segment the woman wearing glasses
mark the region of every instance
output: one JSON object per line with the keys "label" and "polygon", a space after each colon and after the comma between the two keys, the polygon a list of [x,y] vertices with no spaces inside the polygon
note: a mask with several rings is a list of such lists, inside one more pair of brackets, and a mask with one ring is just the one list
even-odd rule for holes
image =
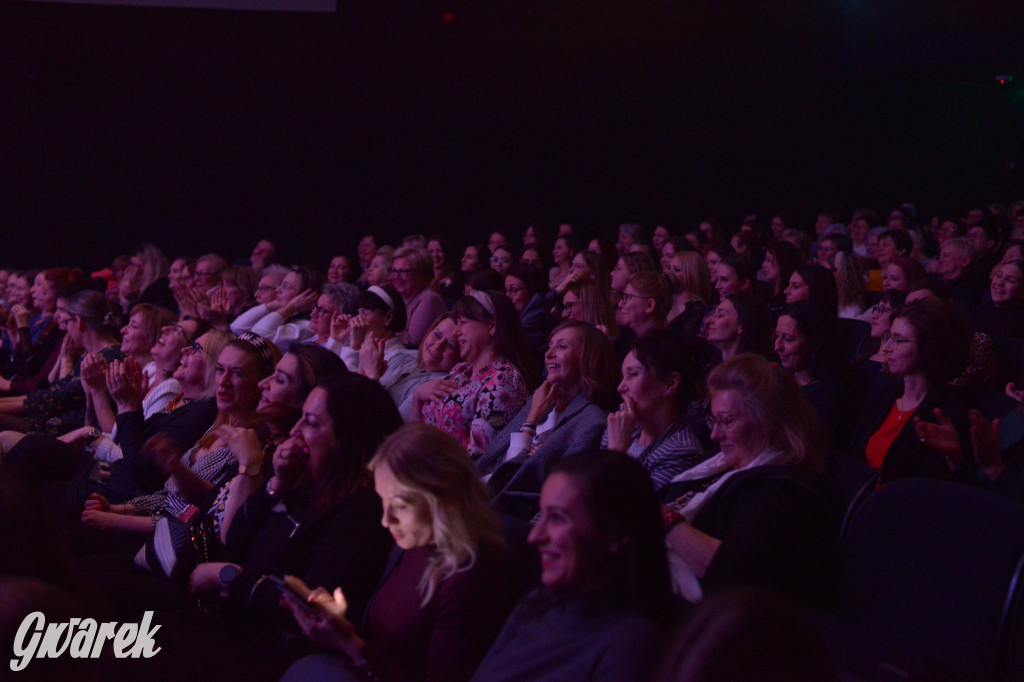
{"label": "woman wearing glasses", "polygon": [[667,316],[672,305],[671,285],[667,276],[649,272],[639,272],[630,276],[619,301],[617,319],[620,325],[630,328],[638,338],[656,330],[665,329]]}
{"label": "woman wearing glasses", "polygon": [[314,334],[310,327],[309,313],[317,298],[317,294],[323,286],[324,278],[319,272],[302,266],[293,266],[291,272],[284,276],[273,300],[268,303],[255,306],[238,317],[230,326],[231,332],[239,336],[249,331],[273,342],[283,352],[287,352],[293,344],[310,340]]}
{"label": "woman wearing glasses", "polygon": [[544,353],[546,337],[554,324],[550,311],[550,302],[546,297],[546,276],[541,269],[528,264],[518,263],[511,268],[505,279],[505,294],[512,302],[520,317],[524,332],[532,350],[540,357]]}
{"label": "woman wearing glasses", "polygon": [[894,315],[903,307],[905,295],[895,288],[882,293],[880,299],[870,310],[870,330],[868,335],[861,343],[851,365],[855,373],[866,379],[872,378],[882,370],[886,359],[882,346],[884,339],[888,336]]}
{"label": "woman wearing glasses", "polygon": [[664,512],[670,563],[675,591],[691,601],[699,601],[706,592],[738,585],[767,587],[797,601],[817,603],[826,593],[825,569],[834,531],[814,473],[821,470],[817,419],[790,372],[771,365],[764,357],[748,353],[735,356],[712,370],[709,376],[711,438],[717,442],[721,452],[677,476],[659,495],[668,505]]}
{"label": "woman wearing glasses", "polygon": [[408,348],[416,348],[420,344],[433,321],[437,316],[446,311],[446,306],[440,294],[429,287],[435,272],[432,258],[426,250],[406,247],[395,252],[390,271],[390,279],[391,285],[403,299],[407,321],[407,325],[398,330],[401,341]]}
{"label": "woman wearing glasses", "polygon": [[[916,476],[947,477],[960,469],[960,462],[951,461],[938,451],[931,450],[917,437],[913,423],[919,420],[933,421],[935,408],[940,408],[952,421],[960,434],[967,434],[966,410],[947,382],[959,376],[966,362],[971,337],[966,320],[953,308],[925,301],[908,305],[893,318],[889,335],[881,347],[889,372],[900,381],[894,382],[880,376],[868,391],[851,443],[851,452],[861,454],[879,473],[882,484],[901,478]],[[964,442],[962,452],[970,451]]]}
{"label": "woman wearing glasses", "polygon": [[398,334],[406,325],[406,315],[402,296],[393,288],[372,286],[357,297],[358,314],[349,321],[349,345],[341,349],[341,356],[349,370],[378,381],[386,390],[401,379],[415,371],[416,353],[406,348]]}

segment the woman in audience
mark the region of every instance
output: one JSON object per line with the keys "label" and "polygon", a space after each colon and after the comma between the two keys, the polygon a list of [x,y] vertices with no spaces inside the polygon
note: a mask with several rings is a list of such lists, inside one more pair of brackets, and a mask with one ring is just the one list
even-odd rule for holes
{"label": "woman in audience", "polygon": [[455,334],[457,316],[452,312],[446,312],[438,317],[428,331],[418,350],[416,366],[413,371],[392,385],[387,391],[395,402],[404,421],[410,421],[415,389],[424,382],[443,379],[460,360],[459,349]]}
{"label": "woman in audience", "polygon": [[836,240],[845,246],[836,252],[833,261],[833,271],[836,282],[838,310],[839,317],[845,319],[860,319],[864,312],[864,276],[852,251],[852,243],[846,236],[840,241],[837,236]]}
{"label": "woman in audience", "polygon": [[150,535],[154,526],[154,517],[165,513],[176,516],[186,511],[191,505],[200,506],[221,486],[233,476],[237,468],[237,462],[229,443],[217,428],[222,425],[247,427],[252,425],[261,392],[259,386],[260,381],[271,374],[281,356],[279,350],[265,339],[250,333],[226,344],[214,366],[214,380],[218,413],[212,428],[183,455],[180,444],[165,438],[159,444],[147,445],[158,465],[169,478],[163,489],[153,494],[135,497],[120,505],[111,505],[105,497],[98,495],[91,496],[82,514],[82,522],[87,526],[105,531],[117,531],[140,535]]}
{"label": "woman in audience", "polygon": [[[140,443],[128,443],[122,448],[122,432],[114,422],[100,429],[89,424],[56,438],[46,435],[28,435],[12,448],[3,461],[4,471],[15,473],[30,484],[41,481],[75,481],[66,488],[55,486],[51,499],[63,509],[74,510],[77,517],[88,494],[97,492],[118,503],[141,492],[148,492],[160,486],[145,476],[144,468],[135,461]],[[153,362],[153,379],[147,382],[138,363],[130,359],[122,363],[116,360],[100,374],[98,380],[82,382],[94,405],[106,401],[108,388],[120,406],[126,389],[137,392],[137,402],[131,408],[141,410],[143,419],[153,418],[166,410],[170,402],[184,390],[203,389],[204,385],[184,387],[173,375],[179,366],[183,348],[192,342],[184,334],[185,327],[195,332],[197,322],[185,321],[181,325],[170,325],[164,328],[152,350]],[[209,418],[194,435],[193,441],[212,423],[212,411]],[[131,390],[123,388],[126,381],[132,384]],[[197,395],[191,392],[189,400]]]}
{"label": "woman in audience", "polygon": [[671,260],[676,254],[687,251],[697,251],[693,245],[687,238],[675,236],[666,240],[659,252],[660,254],[659,262],[662,272],[666,273],[669,271]]}
{"label": "woman in audience", "polygon": [[993,269],[990,285],[990,295],[991,301],[975,307],[972,311],[972,315],[976,330],[987,334],[992,337],[1003,337],[1024,338],[1024,261],[1018,260],[1003,261]]}
{"label": "woman in audience", "polygon": [[464,281],[473,273],[480,270],[489,268],[489,254],[486,247],[481,244],[471,244],[465,248],[464,253],[460,261],[460,271]]}
{"label": "woman in audience", "polygon": [[344,654],[344,659],[321,655],[299,661],[283,679],[351,680],[353,675],[383,680],[468,680],[498,633],[510,607],[504,561],[507,551],[498,516],[487,507],[486,494],[460,444],[452,437],[424,424],[405,425],[383,443],[370,464],[376,490],[385,509],[381,522],[395,539],[396,549],[381,586],[369,606],[364,626],[357,632],[358,612],[352,612],[348,593],[318,588],[307,597],[314,610],[294,598],[286,598],[286,603],[308,636],[317,644]]}
{"label": "woman in audience", "polygon": [[545,340],[553,325],[553,320],[550,312],[550,303],[545,295],[547,293],[544,273],[540,269],[530,265],[519,263],[511,268],[504,281],[504,292],[511,301],[519,314],[524,333],[531,348],[539,358],[543,354]]}
{"label": "woman in audience", "polygon": [[405,326],[397,328],[399,339],[407,348],[416,348],[422,340],[427,329],[435,318],[447,309],[439,293],[430,288],[434,271],[433,262],[428,252],[422,249],[402,248],[395,252],[391,269],[391,286],[401,297],[404,303]]}
{"label": "woman in audience", "polygon": [[630,276],[639,272],[657,272],[657,267],[649,255],[641,252],[629,252],[619,257],[615,266],[611,273],[611,291],[613,304],[617,304],[628,282]]}
{"label": "woman in audience", "polygon": [[904,304],[904,295],[897,289],[892,289],[882,293],[878,302],[870,310],[871,324],[869,334],[861,343],[851,364],[862,377],[869,379],[880,372],[885,362],[886,355],[882,348],[883,342],[888,336],[893,317],[897,314]]}
{"label": "woman in audience", "polygon": [[836,281],[831,271],[817,264],[801,265],[791,276],[785,292],[787,305],[803,301],[809,301],[838,317],[838,297]]}
{"label": "woman in audience", "polygon": [[[337,284],[328,283],[324,285],[321,293],[310,313],[309,327],[314,336],[309,339],[307,343],[313,343],[324,347],[339,356],[347,341],[350,332],[349,319],[358,313],[357,300],[362,290],[353,284],[342,282]],[[337,319],[337,338],[332,337],[332,327]]]}
{"label": "woman in audience", "polygon": [[490,257],[490,267],[501,276],[505,278],[515,261],[514,256],[510,250],[504,246],[498,246],[492,253]]}
{"label": "woman in audience", "polygon": [[427,243],[427,251],[431,258],[432,272],[432,278],[429,287],[444,297],[445,292],[449,289],[458,285],[457,272],[445,239],[440,235],[431,235]]}
{"label": "woman in audience", "polygon": [[360,294],[357,303],[359,314],[349,321],[349,346],[342,348],[341,357],[350,371],[356,372],[377,381],[386,389],[414,370],[416,354],[405,347],[397,333],[406,327],[405,309],[402,298],[393,287],[383,288],[372,286]]}
{"label": "woman in audience", "polygon": [[680,251],[671,258],[669,267],[665,272],[674,283],[673,303],[668,315],[668,328],[675,333],[695,339],[699,334],[702,323],[714,294],[711,284],[710,276],[705,260],[696,251]]}
{"label": "woman in audience", "polygon": [[[36,389],[46,379],[59,355],[65,330],[57,323],[56,314],[58,293],[63,292],[66,300],[68,293],[63,291],[80,280],[79,274],[60,267],[39,272],[29,292],[32,304],[30,309],[17,302],[12,308],[8,323],[13,322],[16,329],[17,343],[11,345],[3,366],[5,378],[0,377],[0,392],[21,395]],[[31,310],[38,311],[34,317]],[[5,338],[4,349],[8,345]]]}
{"label": "woman in audience", "polygon": [[532,592],[519,604],[472,679],[482,682],[533,680],[646,680],[658,663],[673,608],[657,501],[647,473],[639,463],[618,452],[590,451],[561,459],[542,487],[540,519],[530,532],[529,541],[541,552],[541,588]]}
{"label": "woman in audience", "polygon": [[326,277],[327,283],[331,284],[352,283],[355,279],[354,274],[354,270],[351,265],[351,259],[346,255],[336,255],[330,261]]}
{"label": "woman in audience", "polygon": [[965,320],[951,307],[926,301],[905,306],[892,321],[890,334],[881,345],[889,371],[899,382],[877,381],[869,389],[852,438],[851,453],[864,457],[871,466],[879,471],[881,483],[912,476],[949,477],[961,463],[947,462],[943,454],[929,449],[916,436],[912,423],[917,420],[930,420],[935,409],[940,407],[963,434],[967,434],[965,409],[947,382],[957,377],[965,366],[970,340],[970,332]]}
{"label": "woman in audience", "polygon": [[766,357],[770,349],[771,315],[766,304],[752,294],[736,294],[722,301],[708,319],[706,339],[720,351],[723,361],[728,360],[739,353],[756,353]]}
{"label": "woman in audience", "polygon": [[606,410],[613,406],[618,375],[617,366],[608,338],[593,326],[582,322],[566,321],[551,333],[544,359],[547,376],[522,409],[492,441],[488,450],[478,463],[479,470],[486,476],[494,497],[492,505],[500,511],[527,520],[531,520],[538,510],[540,490],[550,466],[564,456],[596,447],[604,430]]}
{"label": "woman in audience", "polygon": [[250,331],[273,342],[282,352],[286,352],[294,344],[310,340],[314,334],[310,327],[309,313],[313,306],[323,285],[323,277],[318,272],[302,266],[293,266],[292,270],[283,278],[274,301],[255,306],[238,317],[230,325],[231,331],[237,335]]}
{"label": "woman in audience", "polygon": [[732,249],[726,242],[718,240],[714,240],[705,252],[705,257],[708,267],[713,288],[717,289],[717,267],[725,258],[735,254]]}
{"label": "woman in audience", "polygon": [[[43,432],[54,435],[61,434],[84,425],[85,411],[85,395],[80,381],[81,359],[80,357],[65,374],[44,389],[38,389],[24,396],[0,398],[0,425],[22,433]],[[57,308],[58,324],[63,318],[68,331],[63,345],[63,356],[70,358],[73,348],[85,353],[97,353],[108,362],[121,357],[117,335],[117,319],[104,294],[87,289],[71,296],[64,309]]]}
{"label": "woman in audience", "polygon": [[640,272],[630,276],[619,302],[618,307],[617,320],[622,326],[630,328],[638,339],[654,330],[665,329],[667,316],[672,303],[671,284],[667,277],[653,272]]}
{"label": "woman in audience", "polygon": [[382,246],[377,251],[363,277],[366,286],[375,286],[384,287],[390,285],[390,270],[392,266],[392,260],[394,249],[389,246]]}
{"label": "woman in audience", "polygon": [[770,287],[771,294],[768,300],[769,307],[775,316],[787,305],[785,290],[793,273],[801,264],[798,248],[789,242],[780,240],[768,247],[761,268],[765,280]]}
{"label": "woman in audience", "polygon": [[549,272],[549,287],[554,290],[564,281],[569,274],[573,259],[578,250],[570,237],[566,236],[559,236],[555,242],[552,251],[552,255],[554,264]]}
{"label": "woman in audience", "polygon": [[844,393],[844,377],[845,363],[842,353],[843,346],[836,318],[807,302],[800,302],[786,308],[780,316],[776,324],[774,348],[781,366],[792,373],[805,397],[814,408],[821,422],[828,430],[827,436],[836,442],[843,442],[849,425],[849,395]]}
{"label": "woman in audience", "polygon": [[751,260],[747,256],[739,254],[732,254],[723,258],[716,266],[716,274],[715,287],[720,300],[732,295],[742,293],[756,293],[756,268]]}
{"label": "woman in audience", "polygon": [[578,252],[573,256],[568,276],[561,281],[555,288],[557,295],[561,297],[572,284],[591,279],[596,282],[602,295],[610,298],[610,278],[603,257],[597,252],[588,250]]}
{"label": "woman in audience", "polygon": [[883,268],[882,286],[884,290],[896,289],[905,294],[909,292],[911,286],[926,276],[924,269],[918,262],[910,258],[897,256]]}
{"label": "woman in audience", "polygon": [[608,415],[607,426],[601,442],[603,448],[624,452],[641,462],[650,475],[655,490],[659,491],[677,475],[703,460],[705,456],[701,443],[694,434],[695,423],[691,411],[710,358],[706,344],[697,340],[683,341],[668,332],[660,331],[638,339],[622,364],[622,380],[617,389],[623,400],[619,410]]}
{"label": "woman in audience", "polygon": [[474,459],[485,453],[491,440],[520,410],[536,381],[535,360],[527,345],[518,316],[512,303],[502,293],[478,291],[459,300],[454,309],[457,316],[456,337],[463,362],[455,366],[444,379],[422,383],[415,391],[411,417],[414,422],[425,421],[456,437],[467,449]]}
{"label": "woman in audience", "polygon": [[712,370],[709,376],[711,438],[718,442],[721,452],[680,475],[660,496],[669,503],[665,519],[675,591],[691,601],[698,601],[707,590],[743,585],[770,588],[798,601],[819,602],[825,595],[828,555],[835,534],[815,479],[809,473],[821,471],[817,419],[789,371],[772,366],[764,357],[741,353]]}

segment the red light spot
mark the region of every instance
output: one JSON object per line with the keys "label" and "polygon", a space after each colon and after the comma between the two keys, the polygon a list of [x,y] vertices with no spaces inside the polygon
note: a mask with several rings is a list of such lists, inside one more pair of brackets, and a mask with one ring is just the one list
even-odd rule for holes
{"label": "red light spot", "polygon": [[456,15],[451,12],[445,12],[442,18],[444,24],[449,25],[456,23]]}

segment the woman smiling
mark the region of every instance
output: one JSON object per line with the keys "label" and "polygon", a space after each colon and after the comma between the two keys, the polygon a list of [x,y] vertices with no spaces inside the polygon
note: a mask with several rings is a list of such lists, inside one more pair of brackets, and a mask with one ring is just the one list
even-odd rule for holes
{"label": "woman smiling", "polygon": [[610,342],[604,334],[589,324],[569,320],[552,331],[544,359],[547,377],[523,408],[495,438],[478,464],[494,495],[492,505],[500,511],[528,520],[536,514],[541,486],[551,465],[565,456],[598,446],[605,423],[605,410],[611,407],[618,374]]}

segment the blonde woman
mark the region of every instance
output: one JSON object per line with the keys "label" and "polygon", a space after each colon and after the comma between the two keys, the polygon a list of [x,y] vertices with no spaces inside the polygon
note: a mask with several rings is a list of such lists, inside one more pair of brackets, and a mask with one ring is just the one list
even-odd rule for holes
{"label": "blonde woman", "polygon": [[[384,510],[382,521],[397,544],[383,582],[369,607],[365,626],[360,633],[345,617],[346,601],[341,591],[314,590],[306,599],[316,607],[312,610],[288,592],[286,602],[307,635],[316,643],[343,652],[343,659],[327,655],[306,657],[293,666],[284,679],[350,680],[352,671],[383,680],[468,680],[502,626],[509,609],[509,592],[502,567],[506,549],[498,516],[487,505],[487,494],[462,446],[454,438],[426,424],[408,424],[386,438],[369,464]],[[301,593],[305,586],[288,579]]]}

